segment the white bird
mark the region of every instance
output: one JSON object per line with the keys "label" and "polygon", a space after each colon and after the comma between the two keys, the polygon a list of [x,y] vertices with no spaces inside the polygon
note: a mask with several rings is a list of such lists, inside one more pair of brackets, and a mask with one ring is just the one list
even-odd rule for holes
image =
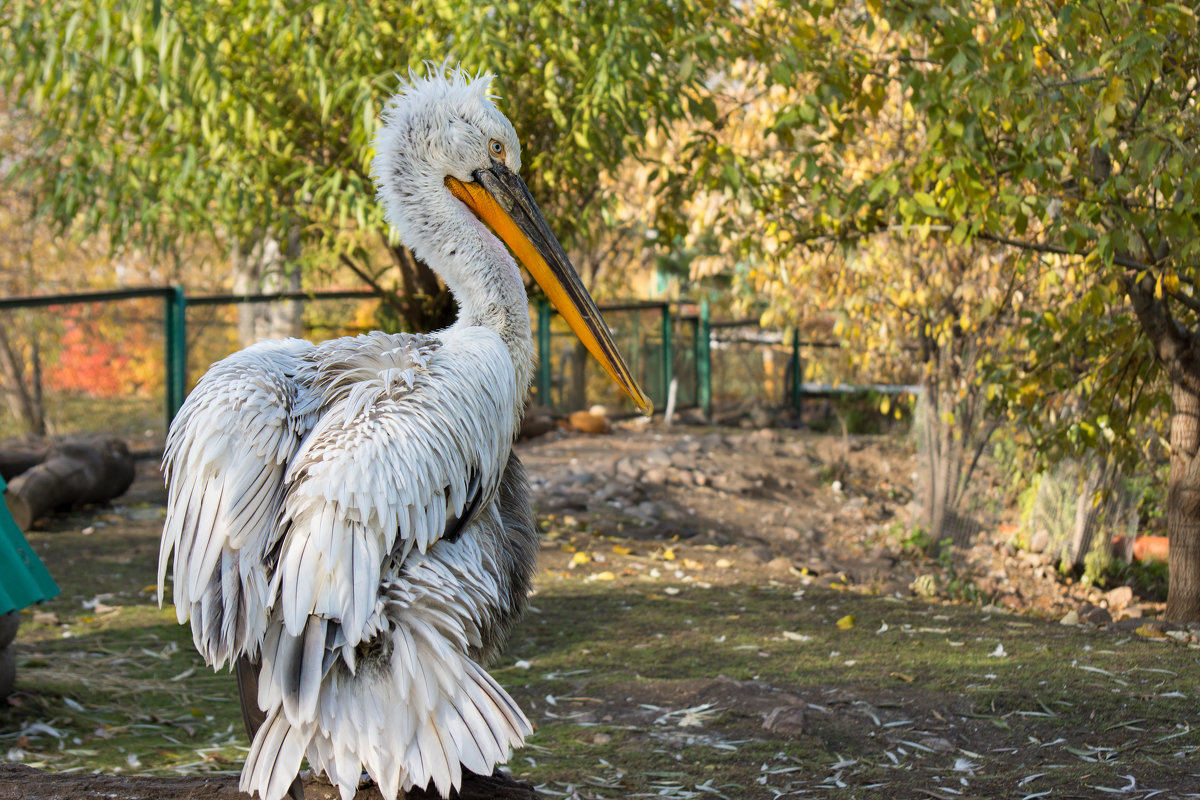
{"label": "white bird", "polygon": [[214,669],[234,664],[251,745],[239,786],[268,800],[303,794],[298,775],[304,756],[351,800],[364,770],[389,799],[410,788],[433,786],[444,798],[461,786],[464,771],[488,775],[532,729],[516,703],[482,668],[524,608],[537,553],[537,537],[522,465],[511,451],[535,363],[527,301],[512,249],[601,364],[647,414],[650,404],[621,358],[591,298],[519,176],[520,149],[513,127],[494,105],[488,77],[438,69],[411,80],[384,110],[372,169],[387,219],[407,246],[442,276],[460,306],[456,324],[430,335],[372,333],[314,345],[297,339],[261,342],[214,364],[192,392],[171,427],[163,462],[170,493],[159,559],[159,603],[173,554],[173,598],[180,622],[190,619],[195,646]]}

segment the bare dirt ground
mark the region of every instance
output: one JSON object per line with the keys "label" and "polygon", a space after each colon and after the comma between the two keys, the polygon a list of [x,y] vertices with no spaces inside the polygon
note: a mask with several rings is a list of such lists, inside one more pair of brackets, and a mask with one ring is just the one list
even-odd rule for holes
{"label": "bare dirt ground", "polygon": [[[610,436],[583,436],[560,432],[524,443],[518,449],[533,477],[536,503],[564,557],[559,561],[548,551],[546,567],[600,568],[573,553],[583,540],[577,532],[655,542],[675,554],[686,579],[740,581],[786,580],[882,595],[974,600],[1058,620],[1072,610],[1086,614],[1093,607],[1107,609],[1114,622],[1162,612],[1161,599],[1087,587],[1059,574],[1051,554],[1017,550],[1015,510],[968,521],[978,529],[971,548],[957,551],[949,563],[927,559],[905,540],[919,518],[914,496],[916,460],[909,443],[892,437],[820,435],[769,429],[655,429],[629,421]],[[643,561],[623,559],[618,551],[604,555],[609,569],[642,569]]]}
{"label": "bare dirt ground", "polygon": [[[1061,579],[1045,557],[1012,548],[1012,518],[981,520],[976,545],[950,563],[933,561],[904,545],[913,521],[913,455],[902,442],[882,437],[846,437],[794,431],[648,427],[629,422],[607,437],[555,433],[517,445],[529,469],[545,537],[533,606],[492,671],[524,707],[538,731],[508,766],[546,798],[959,797],[1188,797],[1200,792],[1200,731],[1194,728],[1200,654],[1195,631],[1154,624],[1155,599],[1082,587]],[[233,796],[243,743],[230,676],[208,674],[170,612],[158,612],[150,596],[164,496],[155,464],[146,461],[132,491],[115,506],[60,515],[29,536],[65,592],[22,626],[18,692],[0,712],[0,754],[49,773],[106,773],[43,780],[20,766],[0,767],[0,798],[128,797],[147,800]]]}

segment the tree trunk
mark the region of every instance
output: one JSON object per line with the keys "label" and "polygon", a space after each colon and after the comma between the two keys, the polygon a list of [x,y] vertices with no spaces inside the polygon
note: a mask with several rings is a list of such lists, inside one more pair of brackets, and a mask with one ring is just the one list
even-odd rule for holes
{"label": "tree trunk", "polygon": [[919,445],[920,473],[922,483],[921,500],[924,519],[930,539],[929,552],[933,555],[937,554],[942,540],[950,536],[949,521],[952,504],[951,489],[958,477],[954,474],[953,439],[951,425],[944,420],[942,409],[953,400],[939,390],[939,382],[932,375],[927,375],[922,381],[923,392],[921,438]]}
{"label": "tree trunk", "polygon": [[424,333],[442,329],[454,323],[456,313],[456,305],[448,289],[443,286],[438,277],[424,262],[416,258],[405,245],[387,243],[388,251],[401,277],[401,284],[408,309],[405,321],[411,331]]}
{"label": "tree trunk", "polygon": [[1169,549],[1169,588],[1165,617],[1173,622],[1200,621],[1200,395],[1173,379],[1171,428],[1170,433],[1171,451],[1167,506]]}
{"label": "tree trunk", "polygon": [[134,461],[124,441],[114,437],[96,435],[53,444],[45,461],[18,476],[8,485],[5,500],[16,523],[23,530],[27,530],[40,518],[58,508],[79,504],[106,501],[125,492],[133,481],[135,469]]}
{"label": "tree trunk", "polygon": [[1098,460],[1087,471],[1076,500],[1075,516],[1068,544],[1067,557],[1070,561],[1071,568],[1075,570],[1081,569],[1092,546],[1095,532],[1100,520],[1101,506],[1095,502],[1097,492],[1103,484],[1106,470]]}
{"label": "tree trunk", "polygon": [[25,425],[29,433],[39,436],[46,435],[46,424],[40,384],[41,373],[36,340],[33,344],[31,375],[27,378],[23,357],[18,349],[13,346],[5,324],[0,322],[0,379],[3,383],[4,394],[13,415]]}
{"label": "tree trunk", "polygon": [[[246,247],[238,239],[232,243],[231,256],[235,293],[245,295],[266,294],[297,291],[301,290],[301,274],[297,260],[300,254],[300,239],[298,229],[293,228],[284,244],[272,234],[264,234]],[[268,303],[242,303],[238,305],[238,342],[244,347],[265,338],[281,338],[303,335],[302,317],[303,305],[301,300],[284,300]]]}

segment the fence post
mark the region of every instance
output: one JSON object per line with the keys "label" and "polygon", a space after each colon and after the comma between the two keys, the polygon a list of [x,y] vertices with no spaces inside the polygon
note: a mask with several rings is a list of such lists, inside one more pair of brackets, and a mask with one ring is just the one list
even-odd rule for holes
{"label": "fence post", "polygon": [[792,329],[791,367],[791,407],[799,419],[802,413],[802,367],[800,351],[800,333],[798,329]]}
{"label": "fence post", "polygon": [[661,321],[662,329],[662,346],[663,350],[662,363],[662,395],[661,402],[666,405],[669,395],[671,382],[674,377],[672,325],[669,303],[663,303],[661,307],[662,317]]}
{"label": "fence post", "polygon": [[551,407],[551,343],[550,330],[551,308],[545,296],[539,296],[536,302],[538,317],[537,342],[538,356],[537,388],[539,404],[547,407]]}
{"label": "fence post", "polygon": [[700,300],[699,318],[696,330],[695,355],[697,386],[697,397],[703,416],[710,421],[712,417],[711,354],[711,335],[709,303],[707,297]]}
{"label": "fence post", "polygon": [[186,328],[186,297],[182,286],[177,285],[170,288],[165,298],[166,312],[165,324],[166,370],[166,419],[168,428],[182,405],[186,390],[187,365]]}

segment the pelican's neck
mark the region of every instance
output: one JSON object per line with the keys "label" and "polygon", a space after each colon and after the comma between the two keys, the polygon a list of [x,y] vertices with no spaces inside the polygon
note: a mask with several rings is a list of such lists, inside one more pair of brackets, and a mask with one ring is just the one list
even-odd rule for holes
{"label": "pelican's neck", "polygon": [[457,238],[455,246],[440,251],[426,261],[443,279],[457,302],[459,311],[454,328],[477,326],[486,328],[496,333],[507,347],[511,355],[522,405],[533,376],[535,357],[527,297],[518,267],[506,248],[472,215],[470,221],[473,229]]}

